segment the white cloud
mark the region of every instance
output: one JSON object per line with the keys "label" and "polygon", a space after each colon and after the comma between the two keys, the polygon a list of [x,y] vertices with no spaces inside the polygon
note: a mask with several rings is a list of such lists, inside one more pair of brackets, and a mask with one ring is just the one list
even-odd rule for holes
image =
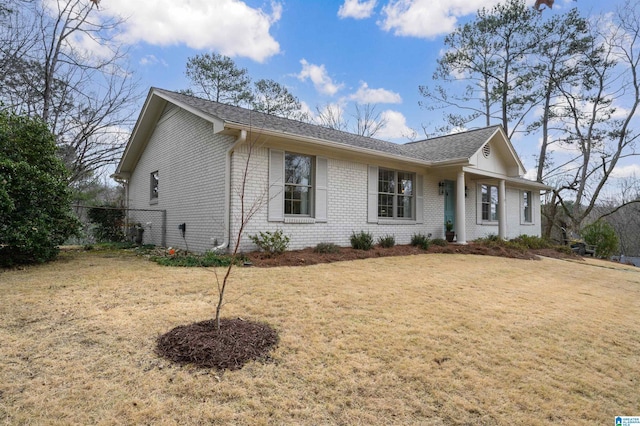
{"label": "white cloud", "polygon": [[116,47],[101,43],[90,35],[85,32],[80,31],[72,34],[71,38],[66,40],[69,46],[83,57],[88,58],[97,62],[104,60],[108,60],[112,58]]}
{"label": "white cloud", "polygon": [[358,0],[345,0],[344,3],[340,7],[338,12],[338,16],[342,19],[348,18],[361,19],[369,18],[372,15],[374,7],[376,6],[377,0],[370,0],[361,2]]}
{"label": "white cloud", "polygon": [[311,80],[318,92],[333,96],[345,85],[334,83],[332,79],[328,74],[324,65],[317,65],[308,63],[304,58],[300,62],[302,66],[302,69],[300,73],[295,76],[302,81]]}
{"label": "white cloud", "polygon": [[314,121],[315,117],[315,113],[309,106],[305,101],[300,101],[300,106],[301,104],[300,111],[304,114],[306,114],[309,118],[309,120]]}
{"label": "white cloud", "polygon": [[455,27],[459,17],[473,14],[482,7],[490,8],[501,0],[451,0],[447,1],[437,0],[391,0],[382,8],[383,19],[377,23],[384,31],[393,31],[394,35],[424,38],[433,38],[439,35],[450,33]]}
{"label": "white cloud", "polygon": [[162,66],[166,67],[168,66],[167,62],[162,59],[158,59],[155,55],[149,54],[151,55],[146,55],[139,60],[139,64],[142,66],[152,66],[158,64],[162,65]]}
{"label": "white cloud", "polygon": [[353,94],[349,96],[349,99],[357,102],[361,104],[380,104],[385,103],[394,104],[398,104],[402,103],[402,97],[397,93],[381,88],[375,89],[369,88],[367,82],[362,82],[358,90]]}
{"label": "white cloud", "polygon": [[185,45],[193,49],[209,49],[233,57],[238,56],[247,57],[262,63],[268,58],[280,52],[280,45],[269,33],[271,26],[281,18],[282,8],[280,3],[272,2],[270,13],[261,9],[251,8],[241,0],[192,0],[185,2],[165,0],[111,0],[101,3],[101,13],[108,15],[129,17],[123,26],[124,30],[119,36],[120,41],[127,44],[142,42],[160,46]]}
{"label": "white cloud", "polygon": [[374,137],[381,139],[396,139],[405,138],[414,139],[416,136],[416,131],[407,126],[406,119],[403,114],[397,111],[390,110],[386,110],[381,113],[381,119],[387,122]]}
{"label": "white cloud", "polygon": [[624,166],[619,166],[615,167],[611,175],[613,177],[618,178],[622,178],[635,177],[640,176],[640,165],[636,164],[631,164]]}

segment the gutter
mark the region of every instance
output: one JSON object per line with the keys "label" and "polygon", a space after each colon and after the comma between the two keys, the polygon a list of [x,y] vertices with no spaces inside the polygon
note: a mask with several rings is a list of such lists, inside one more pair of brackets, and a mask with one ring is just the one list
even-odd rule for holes
{"label": "gutter", "polygon": [[[318,146],[326,147],[334,149],[340,149],[356,153],[380,158],[391,159],[399,161],[406,162],[425,167],[431,167],[437,163],[407,156],[406,154],[398,154],[381,151],[369,148],[364,148],[338,142],[334,142],[307,136],[303,136],[288,132],[265,129],[260,129],[260,134],[267,136],[283,138],[300,142],[309,143]],[[241,130],[247,126],[239,123],[229,122],[225,122],[225,128],[230,129],[234,129]],[[461,160],[455,159],[456,162]],[[463,160],[468,161],[468,159]]]}
{"label": "gutter", "polygon": [[230,212],[231,196],[231,155],[238,146],[246,142],[247,136],[247,130],[241,129],[239,134],[235,141],[227,150],[225,158],[225,191],[223,215],[224,221],[224,242],[216,247],[212,250],[217,251],[225,249],[229,246],[230,240],[231,210]]}

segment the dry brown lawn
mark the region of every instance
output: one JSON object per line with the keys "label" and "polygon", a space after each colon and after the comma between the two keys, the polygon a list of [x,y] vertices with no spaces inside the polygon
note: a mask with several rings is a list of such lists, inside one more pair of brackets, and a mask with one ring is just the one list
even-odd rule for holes
{"label": "dry brown lawn", "polygon": [[235,271],[224,315],[268,322],[280,333],[280,342],[269,363],[251,362],[240,371],[222,372],[175,366],[153,354],[156,337],[178,325],[211,318],[214,308],[213,273],[207,270],[163,267],[131,255],[113,252],[69,252],[52,264],[0,272],[0,423],[9,424],[419,424],[423,425],[612,424],[615,415],[640,415],[640,269],[593,260],[577,261],[550,259],[536,261],[453,254],[429,254],[350,261],[304,267],[244,268]]}

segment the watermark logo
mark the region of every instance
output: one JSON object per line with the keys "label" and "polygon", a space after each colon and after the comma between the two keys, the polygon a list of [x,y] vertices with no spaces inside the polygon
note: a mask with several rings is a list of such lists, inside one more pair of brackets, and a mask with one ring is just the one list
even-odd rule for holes
{"label": "watermark logo", "polygon": [[617,416],[615,419],[615,426],[640,426],[640,416]]}

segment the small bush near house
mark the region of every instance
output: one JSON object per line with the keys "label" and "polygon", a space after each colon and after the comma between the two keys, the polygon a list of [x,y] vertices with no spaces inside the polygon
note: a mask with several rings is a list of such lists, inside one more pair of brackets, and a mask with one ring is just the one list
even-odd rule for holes
{"label": "small bush near house", "polygon": [[530,249],[544,249],[553,248],[554,245],[549,241],[543,238],[536,236],[532,236],[524,234],[517,237],[511,240],[522,245]]}
{"label": "small bush near house", "polygon": [[[184,251],[177,250],[173,250],[173,254],[167,253],[152,255],[149,259],[163,266],[192,267],[225,267],[230,265],[234,260],[232,256],[210,252],[200,255]],[[236,264],[242,264],[242,259],[235,259]]]}
{"label": "small bush near house", "polygon": [[497,234],[490,234],[485,237],[481,238],[479,238],[475,241],[479,243],[499,243],[503,241]]}
{"label": "small bush near house", "polygon": [[392,248],[395,244],[395,240],[394,236],[390,235],[387,235],[379,237],[378,242],[379,245],[384,248]]}
{"label": "small bush near house", "polygon": [[288,248],[290,240],[288,236],[284,235],[282,230],[278,230],[274,232],[267,231],[258,233],[260,235],[249,235],[249,238],[262,250],[266,252],[270,255],[275,255],[283,253]]}
{"label": "small bush near house", "polygon": [[373,238],[372,234],[362,231],[358,233],[353,232],[350,238],[352,248],[362,250],[369,250],[373,248]]}
{"label": "small bush near house", "polygon": [[528,247],[523,243],[519,240],[514,239],[509,241],[505,240],[494,234],[489,234],[488,236],[481,238],[476,239],[475,242],[476,244],[483,245],[487,247],[502,247],[524,252],[528,251]]}
{"label": "small bush near house", "polygon": [[322,242],[323,243],[318,243],[314,249],[314,252],[322,254],[340,253],[340,247],[334,243],[330,243]]}
{"label": "small bush near house", "polygon": [[436,238],[432,240],[431,239],[431,244],[436,245],[434,246],[439,246],[443,247],[448,245],[447,241],[444,239],[440,238]]}
{"label": "small bush near house", "polygon": [[114,206],[104,205],[106,206],[93,207],[88,210],[88,217],[90,222],[96,226],[91,231],[98,242],[120,242],[125,240],[125,236],[122,231],[125,215],[124,210],[115,208]]}
{"label": "small bush near house", "polygon": [[412,235],[410,243],[413,246],[419,247],[425,250],[426,250],[430,247],[431,242],[430,238],[431,234],[427,235],[421,234],[422,233],[417,233]]}
{"label": "small bush near house", "polygon": [[582,236],[587,244],[595,246],[595,256],[599,258],[607,258],[614,254],[619,248],[619,239],[613,227],[608,223],[602,220],[599,220],[587,226],[581,231]]}

